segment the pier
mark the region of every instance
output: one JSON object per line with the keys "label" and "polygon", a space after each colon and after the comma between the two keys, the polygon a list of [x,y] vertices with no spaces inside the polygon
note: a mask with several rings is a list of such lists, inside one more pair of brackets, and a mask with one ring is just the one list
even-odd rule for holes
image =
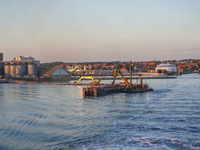
{"label": "pier", "polygon": [[[15,80],[13,81],[8,81],[8,83],[12,83],[23,84],[36,84],[51,85],[76,85],[74,86],[78,85],[79,86],[84,85],[88,85],[88,86],[92,84],[90,83],[77,83],[79,84],[71,83],[67,83],[53,82],[35,82],[21,81]],[[100,83],[100,85],[111,85],[108,83]]]}
{"label": "pier", "polygon": [[[76,84],[74,83],[68,83],[62,82],[64,83],[58,82],[35,82],[31,81],[15,80],[10,80],[2,79],[1,78],[0,83],[11,83],[26,84],[37,84],[52,85],[81,85],[79,86],[84,85],[88,85],[88,86],[92,84],[90,83],[80,83],[80,82]],[[175,79],[178,77],[176,76],[153,76],[151,77],[132,77],[132,79],[142,79],[140,78],[145,79]],[[111,79],[111,77],[104,77],[98,79],[102,80],[113,80],[113,75]],[[100,83],[100,85],[111,85],[111,83]],[[72,78],[72,80],[76,80],[80,78],[81,77],[76,77]],[[120,77],[116,77],[116,80],[121,80],[121,78]],[[127,79],[130,79],[128,76]]]}
{"label": "pier", "polygon": [[8,80],[6,79],[0,79],[0,83],[8,83]]}
{"label": "pier", "polygon": [[[13,80],[8,80],[9,83],[28,84],[35,84],[54,85],[68,85],[81,86],[83,85],[88,86],[82,89],[82,93],[83,97],[90,96],[98,96],[105,95],[113,93],[117,93],[121,92],[126,93],[138,93],[152,91],[154,90],[147,85],[149,84],[144,84],[143,81],[143,79],[174,79],[178,77],[176,76],[132,76],[131,69],[131,61],[130,64],[130,76],[123,76],[119,70],[115,69],[114,74],[113,76],[95,76],[95,78],[92,76],[84,76],[78,77],[80,76],[72,77],[72,80],[76,80],[73,82],[68,83],[64,82],[45,82],[33,81]],[[80,83],[79,81],[83,80],[81,79],[90,79],[93,81],[89,83]],[[100,83],[101,80],[114,80],[110,83]],[[140,83],[132,83],[132,79],[140,80]],[[121,79],[125,82],[123,82],[116,84],[115,81]],[[129,79],[130,81],[127,80]]]}
{"label": "pier", "polygon": [[[114,72],[114,75],[110,77],[106,76],[95,76],[95,78],[92,76],[80,76],[82,77],[77,76],[74,78],[71,79],[77,80],[76,81],[69,83],[46,82],[35,82],[14,80],[10,80],[11,83],[28,84],[36,84],[55,85],[75,85],[75,86],[79,85],[84,85],[88,86],[82,89],[82,93],[83,97],[90,96],[97,96],[106,95],[112,93],[116,93],[120,92],[127,93],[138,93],[152,91],[154,90],[147,85],[149,84],[144,84],[143,81],[143,79],[166,79],[177,78],[177,76],[134,76],[133,78],[131,71],[131,60],[129,64],[130,72],[130,76],[123,76],[120,71],[116,68]],[[81,79],[89,79],[93,81],[89,83],[80,83],[79,81],[83,80]],[[101,80],[114,80],[110,83],[100,83]],[[133,79],[140,80],[140,82],[139,84],[135,83],[133,85],[132,80]],[[118,79],[121,79],[125,82],[122,82],[117,84],[114,82]],[[127,80],[129,79],[130,81]]]}
{"label": "pier", "polygon": [[[133,79],[141,79],[139,78],[148,79],[175,79],[178,77],[176,76],[132,76],[131,78]],[[96,78],[100,79],[101,80],[113,80],[113,76],[108,77],[110,76],[97,76]],[[72,77],[72,80],[77,80],[81,77],[78,76],[74,76],[76,77]],[[121,77],[116,77],[117,80],[121,79]],[[131,79],[129,78],[131,77],[126,77],[127,79]]]}

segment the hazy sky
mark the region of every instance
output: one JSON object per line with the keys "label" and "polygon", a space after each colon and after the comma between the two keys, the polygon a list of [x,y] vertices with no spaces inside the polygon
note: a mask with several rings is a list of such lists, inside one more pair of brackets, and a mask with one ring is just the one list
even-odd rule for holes
{"label": "hazy sky", "polygon": [[44,62],[60,61],[67,62],[98,61],[111,61],[118,60],[123,61],[160,60],[192,58],[200,58],[200,0],[0,0],[0,52],[4,52],[4,60],[10,60],[20,55],[27,56],[31,56]]}

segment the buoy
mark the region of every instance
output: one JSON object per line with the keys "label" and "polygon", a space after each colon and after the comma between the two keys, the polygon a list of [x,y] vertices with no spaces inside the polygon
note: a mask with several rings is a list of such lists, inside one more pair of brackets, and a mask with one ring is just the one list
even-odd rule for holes
{"label": "buoy", "polygon": [[169,86],[168,82],[167,81],[167,86]]}

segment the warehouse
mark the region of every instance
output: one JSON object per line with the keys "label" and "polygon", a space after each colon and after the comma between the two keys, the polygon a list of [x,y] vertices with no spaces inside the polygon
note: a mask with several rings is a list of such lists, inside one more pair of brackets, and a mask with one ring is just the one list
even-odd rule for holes
{"label": "warehouse", "polygon": [[54,67],[42,75],[45,77],[49,77],[53,79],[54,80],[66,80],[70,79],[70,74],[65,70],[61,67],[60,66],[56,66]]}
{"label": "warehouse", "polygon": [[172,64],[161,64],[156,67],[156,72],[161,73],[168,73],[173,74],[177,72],[177,70],[176,65]]}

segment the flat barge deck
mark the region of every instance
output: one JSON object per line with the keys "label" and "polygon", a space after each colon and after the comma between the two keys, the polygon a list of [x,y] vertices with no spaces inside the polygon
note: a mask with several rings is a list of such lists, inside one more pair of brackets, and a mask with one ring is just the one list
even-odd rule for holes
{"label": "flat barge deck", "polygon": [[99,86],[91,86],[83,88],[83,97],[90,96],[100,96],[109,94],[114,93],[140,93],[144,92],[153,91],[153,89],[148,87],[146,84],[143,84],[141,87],[140,84],[134,84],[135,88],[128,88],[124,85],[115,84],[115,85]]}

